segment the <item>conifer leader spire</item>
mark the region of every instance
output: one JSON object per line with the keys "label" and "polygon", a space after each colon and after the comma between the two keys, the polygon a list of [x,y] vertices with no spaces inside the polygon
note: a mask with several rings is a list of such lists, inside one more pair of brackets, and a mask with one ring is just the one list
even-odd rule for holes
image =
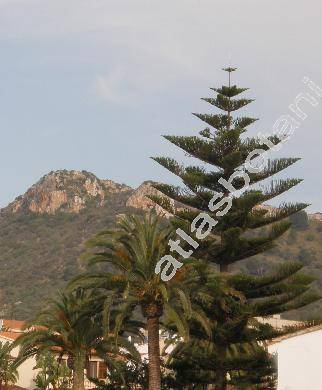
{"label": "conifer leader spire", "polygon": [[[196,136],[164,136],[167,140],[198,160],[199,164],[186,166],[169,157],[154,157],[157,162],[181,179],[183,186],[177,187],[166,184],[154,184],[155,188],[165,195],[150,198],[175,216],[171,221],[191,238],[190,243],[178,240],[186,253],[194,248],[193,258],[207,264],[207,276],[203,284],[214,303],[210,304],[202,295],[200,300],[196,296],[196,303],[200,304],[213,326],[213,338],[204,333],[199,324],[189,323],[191,343],[183,341],[178,347],[174,362],[179,363],[179,367],[172,366],[185,385],[196,384],[215,384],[216,390],[226,390],[229,383],[241,388],[275,388],[275,371],[272,360],[265,347],[266,342],[274,337],[277,331],[269,325],[263,325],[255,319],[299,308],[320,298],[309,290],[312,279],[297,273],[304,265],[288,263],[272,274],[259,277],[242,274],[237,275],[227,274],[230,265],[265,251],[274,245],[274,241],[286,231],[291,224],[285,218],[307,207],[305,203],[285,204],[274,210],[260,205],[285,192],[302,181],[298,179],[269,179],[296,162],[299,158],[280,158],[267,160],[262,169],[250,172],[245,163],[248,156],[257,148],[266,151],[283,140],[274,135],[264,139],[257,137],[247,137],[247,127],[257,120],[247,116],[237,116],[236,112],[254,100],[238,97],[248,89],[231,85],[230,77],[235,68],[224,68],[228,75],[228,85],[211,89],[216,96],[202,99],[220,111],[209,114],[193,114],[208,125]],[[224,278],[243,299],[219,299],[217,291],[208,290],[207,279],[212,278],[213,268],[209,264],[217,264],[221,272],[225,272]],[[218,222],[212,226],[211,233],[200,241],[194,233],[199,214],[207,215]],[[227,199],[227,191],[230,197],[231,207],[218,218],[218,209],[213,213],[209,208],[209,202],[214,198]],[[249,175],[250,187],[244,191],[228,191],[224,183],[228,181],[235,190],[245,188],[245,178],[234,175],[237,171]],[[172,248],[180,254],[177,246]],[[169,197],[175,201],[170,203]],[[198,248],[194,240],[198,241]]]}
{"label": "conifer leader spire", "polygon": [[[157,203],[175,216],[174,223],[189,234],[191,221],[202,211],[216,218],[209,209],[209,202],[217,192],[223,197],[227,195],[227,189],[219,179],[230,180],[232,187],[237,190],[244,188],[245,181],[237,175],[232,181],[230,176],[237,171],[246,171],[245,162],[250,153],[256,149],[269,150],[269,144],[276,145],[283,141],[277,135],[268,136],[266,142],[260,137],[246,137],[247,128],[258,119],[247,116],[237,116],[236,112],[251,103],[253,99],[238,97],[249,88],[241,88],[231,84],[231,74],[237,68],[229,67],[223,69],[228,75],[228,85],[224,85],[219,88],[209,88],[215,93],[214,97],[202,99],[220,112],[203,114],[192,113],[208,125],[195,136],[181,136],[165,135],[164,138],[181,149],[190,156],[199,160],[202,164],[186,166],[169,157],[153,157],[154,160],[181,179],[185,187],[177,187],[166,184],[155,184],[155,188],[168,197],[176,201],[179,207],[175,208],[163,197],[150,197]],[[284,193],[301,182],[301,179],[273,179],[258,186],[259,183],[270,178],[295,163],[299,158],[286,158],[268,159],[262,170],[253,173],[249,171],[250,188],[240,194],[233,194],[232,206],[226,214],[220,218],[211,235],[204,239],[194,255],[198,258],[203,258],[220,266],[221,271],[228,271],[228,265],[262,252],[273,246],[273,242],[287,230],[291,224],[284,219],[308,206],[303,203],[283,204],[273,212],[259,206]],[[245,232],[267,225],[271,225],[265,236],[253,238],[245,237]]]}

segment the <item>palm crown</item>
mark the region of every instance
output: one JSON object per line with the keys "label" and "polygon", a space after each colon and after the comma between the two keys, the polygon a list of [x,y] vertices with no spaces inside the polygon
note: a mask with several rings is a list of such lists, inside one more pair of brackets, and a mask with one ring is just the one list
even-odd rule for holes
{"label": "palm crown", "polygon": [[174,297],[178,298],[182,307],[188,308],[189,304],[187,289],[191,282],[196,281],[196,276],[191,269],[190,278],[185,268],[170,282],[164,282],[155,271],[156,265],[162,256],[169,253],[168,242],[173,235],[173,229],[160,217],[150,214],[144,217],[130,216],[119,222],[118,229],[103,231],[88,241],[88,247],[97,249],[90,256],[89,265],[100,264],[107,264],[106,272],[101,271],[90,273],[79,279],[88,285],[109,290],[114,294],[116,290],[122,293],[119,297],[123,304],[129,307],[140,306],[144,317],[160,317],[164,314],[174,319],[181,330],[185,329],[184,321],[175,310]]}
{"label": "palm crown", "polygon": [[[93,291],[78,290],[72,293],[61,293],[58,299],[51,301],[49,308],[41,312],[32,323],[31,329],[17,339],[16,343],[21,345],[21,355],[25,357],[42,353],[49,350],[57,352],[60,356],[67,355],[69,363],[74,371],[73,380],[73,389],[83,389],[84,383],[84,369],[89,358],[92,353],[98,354],[109,364],[113,364],[113,360],[122,356],[127,358],[131,356],[139,358],[138,353],[131,343],[124,337],[118,336],[118,345],[115,344],[114,338],[115,334],[111,333],[102,318],[101,311],[102,300],[93,301]],[[129,326],[129,333],[136,328]],[[124,320],[123,325],[127,323]]]}
{"label": "palm crown", "polygon": [[[96,250],[89,255],[89,264],[101,267],[97,272],[93,272],[78,278],[77,282],[101,290],[105,290],[106,300],[110,302],[110,307],[118,306],[122,308],[115,326],[120,326],[124,315],[133,311],[135,307],[140,307],[143,315],[147,320],[147,324],[149,351],[149,388],[156,390],[160,388],[160,375],[159,322],[160,316],[173,323],[182,335],[188,336],[187,316],[199,320],[207,329],[207,322],[199,308],[191,305],[188,288],[191,289],[198,279],[192,267],[188,273],[189,264],[182,268],[170,282],[165,282],[155,272],[155,268],[161,257],[169,253],[168,240],[173,236],[173,229],[160,217],[150,214],[143,217],[134,216],[126,217],[120,221],[116,230],[107,230],[95,236],[88,242],[88,246]],[[182,315],[184,311],[188,316]]]}

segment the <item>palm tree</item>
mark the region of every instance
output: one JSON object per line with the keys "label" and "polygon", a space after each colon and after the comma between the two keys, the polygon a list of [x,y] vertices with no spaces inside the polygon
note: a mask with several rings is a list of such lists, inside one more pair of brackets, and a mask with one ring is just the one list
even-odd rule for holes
{"label": "palm tree", "polygon": [[[117,230],[102,231],[87,242],[88,247],[96,250],[89,255],[89,264],[100,267],[99,271],[87,274],[74,282],[104,290],[107,297],[117,297],[121,303],[124,313],[132,312],[136,307],[140,307],[142,313],[146,320],[146,325],[148,340],[148,350],[149,390],[161,390],[160,347],[159,333],[160,325],[160,318],[163,316],[174,322],[182,335],[188,335],[187,324],[180,312],[179,305],[191,316],[202,319],[202,314],[191,309],[188,291],[188,287],[194,281],[194,272],[189,273],[182,267],[175,277],[168,282],[162,281],[159,275],[155,273],[156,264],[161,257],[168,253],[168,240],[173,234],[173,230],[159,217],[150,214],[143,217],[133,216],[126,217],[119,221]],[[119,325],[122,321],[122,316],[120,315],[117,322]]]}
{"label": "palm tree", "polygon": [[108,331],[104,324],[99,314],[92,314],[101,312],[100,308],[93,303],[92,296],[93,292],[78,290],[77,291],[68,293],[61,293],[57,299],[52,301],[48,309],[41,311],[34,321],[31,324],[31,330],[25,333],[17,339],[16,344],[21,345],[21,356],[27,357],[40,354],[47,351],[57,351],[61,356],[68,355],[68,363],[73,371],[73,390],[84,390],[84,371],[90,354],[94,351],[101,356],[108,362],[118,357],[128,358],[130,354],[139,356],[132,345],[126,338],[119,335],[119,342],[117,347],[115,343],[115,335]]}
{"label": "palm tree", "polygon": [[9,383],[15,383],[18,378],[18,370],[17,372],[18,367],[23,361],[18,358],[12,358],[11,353],[13,346],[10,342],[2,343],[0,341],[0,389],[7,389]]}

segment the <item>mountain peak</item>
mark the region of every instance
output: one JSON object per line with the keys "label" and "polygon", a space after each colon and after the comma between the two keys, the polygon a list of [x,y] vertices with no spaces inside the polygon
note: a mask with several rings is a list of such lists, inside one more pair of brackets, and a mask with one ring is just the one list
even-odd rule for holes
{"label": "mountain peak", "polygon": [[58,211],[70,213],[77,213],[87,205],[92,202],[98,206],[103,206],[108,194],[127,191],[131,191],[131,188],[121,184],[116,183],[110,180],[100,179],[92,173],[86,171],[66,170],[52,171],[45,175],[36,183],[29,188],[24,195],[18,197],[3,210],[3,211],[16,213],[22,211],[40,214],[53,214]]}

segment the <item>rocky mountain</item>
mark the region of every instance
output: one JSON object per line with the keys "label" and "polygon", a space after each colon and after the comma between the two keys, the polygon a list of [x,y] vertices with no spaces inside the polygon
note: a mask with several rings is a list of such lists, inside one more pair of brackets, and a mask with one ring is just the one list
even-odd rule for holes
{"label": "rocky mountain", "polygon": [[101,180],[91,173],[84,171],[75,171],[59,170],[45,175],[24,194],[18,197],[1,212],[13,212],[11,213],[24,212],[30,212],[40,214],[54,214],[58,212],[77,213],[85,207],[90,202],[102,207],[109,193],[119,193],[123,192],[130,193],[134,191],[128,186],[116,183],[110,180]]}
{"label": "rocky mountain", "polygon": [[[43,304],[46,299],[51,297],[73,277],[82,271],[86,265],[81,256],[84,251],[84,242],[94,234],[105,228],[112,227],[121,215],[132,213],[143,213],[156,205],[145,195],[154,195],[158,192],[151,187],[151,182],[145,182],[136,189],[104,179],[100,179],[91,173],[86,172],[59,170],[45,175],[22,195],[0,211],[0,313],[7,318],[12,317],[26,319],[33,315]],[[316,284],[322,293],[322,263],[320,257],[322,250],[322,223],[320,219],[320,213],[307,217],[305,213],[297,216],[293,228],[281,238],[278,246],[267,253],[256,256],[242,262],[239,267],[245,271],[259,276],[282,261],[297,260],[304,263],[306,272],[318,278]],[[304,317],[322,311],[320,306],[316,306],[299,314]],[[161,212],[160,208],[156,207],[156,211]]]}
{"label": "rocky mountain", "polygon": [[62,288],[67,280],[79,273],[86,265],[79,259],[84,247],[84,242],[91,236],[104,228],[114,226],[119,215],[131,213],[139,213],[147,210],[154,205],[145,195],[155,192],[149,183],[145,183],[136,190],[123,184],[119,184],[107,179],[100,179],[91,173],[87,172],[59,170],[48,174],[43,177],[22,195],[0,211],[0,312],[4,310],[7,316],[26,318],[35,312],[46,298],[54,294],[58,288]]}
{"label": "rocky mountain", "polygon": [[[152,186],[152,182],[147,181],[141,184],[131,195],[126,202],[126,206],[129,207],[139,209],[144,211],[148,211],[154,209],[156,213],[161,214],[167,218],[171,216],[171,214],[167,212],[158,205],[153,202],[148,196],[157,196],[164,195],[158,191]],[[170,199],[170,204],[174,207],[174,201]]]}
{"label": "rocky mountain", "polygon": [[309,214],[308,213],[308,218],[311,220],[322,221],[322,213],[320,212],[315,212],[317,213]]}

